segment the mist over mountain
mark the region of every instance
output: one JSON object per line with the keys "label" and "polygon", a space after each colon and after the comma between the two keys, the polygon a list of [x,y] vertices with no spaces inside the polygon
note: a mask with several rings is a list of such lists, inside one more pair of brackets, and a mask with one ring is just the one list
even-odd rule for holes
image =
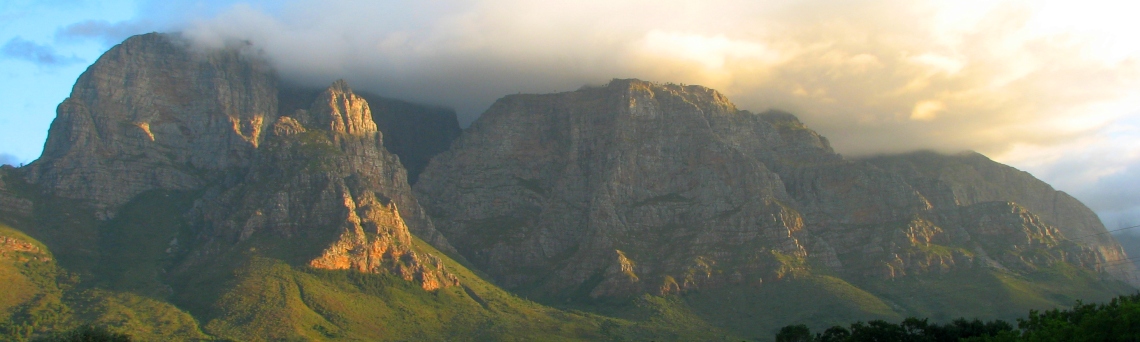
{"label": "mist over mountain", "polygon": [[[262,49],[287,79],[318,85],[343,77],[361,88],[395,97],[456,107],[465,126],[502,94],[551,92],[607,82],[610,78],[634,78],[703,85],[720,90],[746,110],[780,109],[792,112],[837,143],[840,154],[853,155],[932,149],[947,152],[977,150],[992,154],[1005,152],[1017,144],[1048,144],[1089,134],[1114,119],[1084,110],[1088,106],[1128,93],[1140,72],[1130,61],[1070,52],[1094,46],[1096,41],[1078,35],[1063,43],[1051,32],[1035,30],[1053,9],[1005,3],[977,4],[976,11],[941,11],[945,4],[898,1],[859,1],[840,4],[824,1],[759,3],[742,1],[716,1],[699,4],[649,1],[608,2],[598,1],[552,4],[508,0],[403,4],[348,1],[331,2],[300,1],[274,7],[236,6],[184,27],[186,34],[202,44],[217,46],[229,39],[249,40]],[[385,21],[346,13],[396,13],[408,13]]]}
{"label": "mist over mountain", "polygon": [[462,131],[456,111],[356,90],[349,79],[315,84],[288,75],[271,44],[225,39],[210,43],[195,33],[133,35],[108,51],[79,78],[59,107],[41,157],[27,167],[0,167],[0,274],[9,290],[0,300],[0,335],[19,341],[92,323],[147,340],[457,340],[663,340],[766,339],[781,326],[800,322],[819,328],[853,321],[921,316],[943,321],[956,317],[1007,318],[1080,300],[1097,301],[1135,290],[1136,269],[1089,207],[1028,174],[975,153],[922,152],[853,158],[836,153],[833,142],[789,111],[743,111],[722,92],[705,86],[619,78],[542,94],[505,94]]}
{"label": "mist over mountain", "polygon": [[[359,88],[394,97],[455,108],[464,127],[503,94],[554,92],[626,78],[704,85],[722,91],[743,109],[760,112],[772,109],[791,112],[834,142],[838,153],[853,157],[924,150],[954,153],[971,150],[1025,170],[1084,200],[1107,221],[1134,220],[1140,213],[1135,201],[1117,201],[1113,188],[1137,192],[1135,175],[1122,171],[1140,166],[1135,141],[1139,71],[1132,40],[1118,34],[1136,30],[1113,12],[1129,12],[1109,3],[1080,3],[855,1],[838,4],[828,1],[760,2],[727,0],[701,3],[645,1],[550,4],[508,0],[469,2],[442,1],[410,5],[361,1],[316,2],[310,1],[217,8],[212,16],[176,27],[204,44],[215,45],[228,39],[250,40],[260,47],[287,79],[315,86],[344,77]],[[406,14],[380,21],[342,13]],[[1127,180],[1123,184],[1099,186],[1115,177]]]}
{"label": "mist over mountain", "polygon": [[0,154],[0,165],[9,165],[18,166],[23,162],[19,158],[13,155],[7,154]]}

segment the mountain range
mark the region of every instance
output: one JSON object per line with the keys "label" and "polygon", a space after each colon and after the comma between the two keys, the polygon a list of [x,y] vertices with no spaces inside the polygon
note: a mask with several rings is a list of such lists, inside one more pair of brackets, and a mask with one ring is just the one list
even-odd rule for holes
{"label": "mountain range", "polygon": [[1087,206],[1028,174],[971,152],[951,155],[929,152],[847,159],[792,114],[773,110],[759,113],[738,109],[726,96],[706,87],[625,79],[555,94],[519,94],[502,97],[466,129],[461,129],[453,111],[355,91],[343,80],[321,89],[289,84],[249,44],[236,42],[222,48],[202,48],[174,33],[135,36],[110,49],[80,76],[70,96],[59,106],[41,157],[27,166],[0,169],[0,334],[18,341],[92,322],[146,340],[767,340],[783,325],[805,323],[816,328],[862,320],[916,316],[945,320],[959,317],[1010,318],[1029,310],[1100,300],[1135,291],[1137,271],[1121,247]]}

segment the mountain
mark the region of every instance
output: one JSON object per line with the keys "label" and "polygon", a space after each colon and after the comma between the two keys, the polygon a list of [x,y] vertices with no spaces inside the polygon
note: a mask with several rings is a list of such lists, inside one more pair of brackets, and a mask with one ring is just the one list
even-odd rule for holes
{"label": "mountain", "polygon": [[1112,261],[1129,259],[1125,250],[1114,236],[1108,234],[1104,225],[1093,211],[1068,194],[1058,191],[1027,173],[992,161],[980,154],[970,153],[949,156],[928,152],[919,152],[902,155],[873,157],[865,160],[878,167],[902,175],[911,186],[936,203],[935,208],[949,208],[996,201],[1009,201],[1017,203],[1041,218],[1043,222],[1057,227],[1064,235],[1063,239],[1094,249],[1099,256],[1098,260],[1105,263],[1095,268],[1103,268],[1120,279],[1130,281],[1135,285],[1136,269],[1130,266],[1108,266],[1117,263]]}
{"label": "mountain", "polygon": [[1085,206],[1024,173],[971,153],[951,156],[929,153],[849,159],[834,153],[828,141],[786,112],[745,112],[709,88],[625,80],[558,94],[506,96],[463,132],[453,111],[356,91],[342,80],[318,89],[289,84],[247,43],[235,42],[219,49],[200,47],[174,33],[134,36],[109,50],[78,79],[70,97],[59,106],[42,157],[24,168],[0,167],[0,337],[25,340],[90,322],[146,340],[732,340],[769,338],[778,327],[796,322],[822,327],[853,321],[914,315],[943,320],[957,316],[1008,317],[1029,309],[1071,304],[1073,299],[1098,300],[1135,289],[1125,283],[1135,270],[1112,263],[1125,254]]}
{"label": "mountain", "polygon": [[[365,92],[359,92],[356,94],[369,103],[373,119],[378,129],[383,132],[383,142],[386,149],[400,158],[401,163],[407,171],[409,183],[414,184],[418,177],[432,157],[448,149],[451,143],[461,132],[454,109],[421,105]],[[280,112],[284,115],[299,109],[305,109],[324,90],[292,86],[286,86],[281,89],[278,96],[281,100]]]}
{"label": "mountain", "polygon": [[[706,339],[726,334],[654,297],[627,311],[640,320],[575,312],[543,306],[508,293],[469,270],[448,242],[437,231],[412,194],[402,159],[424,161],[454,138],[458,124],[450,111],[377,97],[379,114],[343,80],[318,91],[287,85],[246,45],[238,44],[217,50],[199,48],[177,35],[149,34],[130,38],[106,53],[80,77],[72,94],[59,108],[42,157],[25,168],[0,168],[1,277],[7,280],[0,315],[0,335],[9,340],[24,340],[88,323],[104,325],[142,340],[489,340]],[[397,155],[385,145],[388,140],[404,145]]]}
{"label": "mountain", "polygon": [[[107,52],[78,79],[70,97],[59,106],[57,119],[53,121],[43,155],[28,167],[28,180],[61,197],[86,200],[102,211],[99,218],[113,218],[115,209],[137,195],[150,190],[195,190],[253,164],[256,153],[279,117],[292,114],[293,108],[278,108],[296,102],[296,97],[282,99],[277,96],[289,88],[282,85],[267,62],[247,56],[250,52],[240,46],[225,49],[205,50],[193,47],[189,41],[160,34],[148,34],[131,38]],[[447,249],[414,205],[408,190],[395,198],[408,218],[410,228],[442,248]],[[406,117],[412,113],[433,111],[406,109],[384,117],[395,128],[413,126]],[[412,130],[429,131],[437,127],[443,131],[435,135],[447,140],[454,125],[426,126]],[[412,153],[408,159],[422,159],[431,157]],[[447,117],[436,115],[430,122],[435,123]],[[392,182],[407,183],[403,178]]]}
{"label": "mountain", "polygon": [[[444,153],[434,158],[415,186],[416,194],[440,230],[464,257],[504,287],[550,304],[573,302],[596,303],[653,295],[682,294],[694,307],[714,302],[718,311],[736,311],[745,316],[763,316],[771,293],[791,283],[865,299],[849,316],[934,315],[1003,315],[1049,303],[1060,304],[1084,290],[1105,294],[1128,288],[1135,268],[1107,265],[1126,256],[1109,235],[1089,236],[1105,230],[1091,211],[1075,200],[1027,174],[974,154],[947,156],[927,152],[851,161],[833,152],[828,141],[789,114],[773,111],[757,114],[737,109],[726,97],[709,88],[616,79],[607,85],[558,94],[508,96],[496,102]],[[834,319],[825,308],[836,303],[806,302],[804,320]],[[982,307],[972,309],[943,307],[928,298],[967,300]],[[994,287],[963,286],[952,279],[978,278]],[[997,307],[971,299],[990,294],[1007,302]],[[1012,279],[1040,288],[1024,293],[1008,294],[1026,289]],[[916,291],[926,298],[901,297],[899,291]],[[915,289],[905,282],[932,283]],[[739,331],[750,322],[725,327]]]}

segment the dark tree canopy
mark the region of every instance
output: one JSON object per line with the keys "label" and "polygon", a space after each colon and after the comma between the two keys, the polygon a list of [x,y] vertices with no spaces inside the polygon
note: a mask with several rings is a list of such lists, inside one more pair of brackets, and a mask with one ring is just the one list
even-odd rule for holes
{"label": "dark tree canopy", "polygon": [[999,320],[989,321],[958,319],[945,324],[930,323],[927,319],[908,318],[897,324],[880,320],[853,323],[849,327],[835,326],[813,336],[807,326],[801,324],[784,327],[777,335],[776,341],[855,342],[882,342],[889,341],[912,342],[945,342],[966,341],[970,342],[1045,341],[1140,341],[1140,293],[1118,297],[1105,304],[1085,304],[1079,301],[1071,308],[1050,310],[1042,312],[1030,311],[1028,318],[1017,319],[1017,328],[1007,322]]}

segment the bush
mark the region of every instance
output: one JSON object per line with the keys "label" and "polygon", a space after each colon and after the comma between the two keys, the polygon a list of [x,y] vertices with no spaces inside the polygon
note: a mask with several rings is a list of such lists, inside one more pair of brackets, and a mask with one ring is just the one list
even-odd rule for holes
{"label": "bush", "polygon": [[74,329],[48,337],[34,340],[37,342],[131,342],[132,340],[129,335],[112,332],[104,327],[97,327],[89,325],[84,325]]}

